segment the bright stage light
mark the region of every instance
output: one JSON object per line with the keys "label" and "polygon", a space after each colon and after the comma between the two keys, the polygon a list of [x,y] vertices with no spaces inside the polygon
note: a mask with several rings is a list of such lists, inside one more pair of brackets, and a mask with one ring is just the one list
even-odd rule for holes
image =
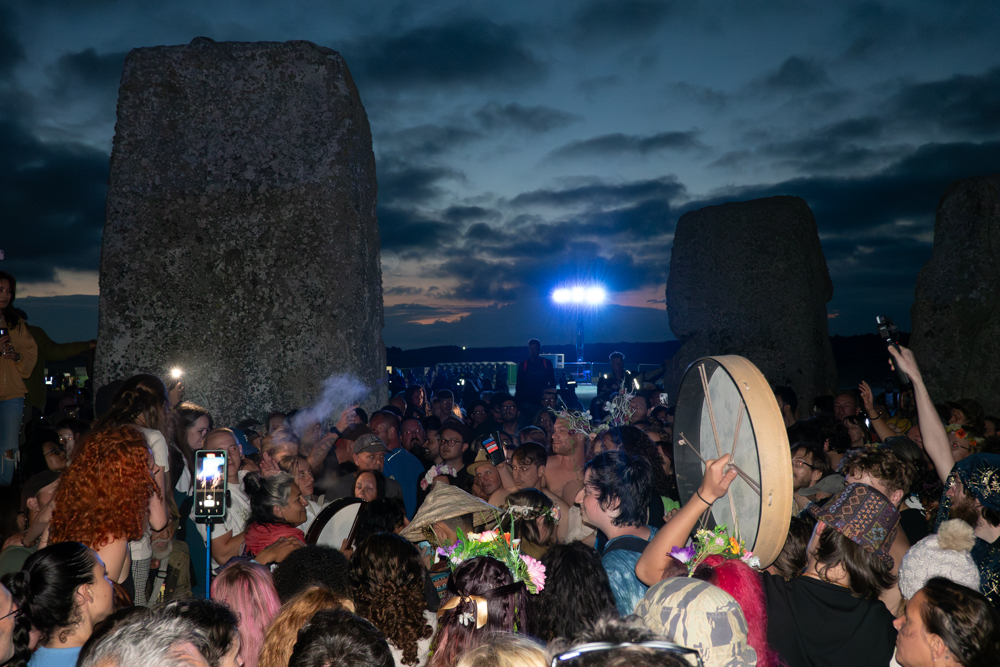
{"label": "bright stage light", "polygon": [[171,370],[170,374],[173,379],[178,379],[182,376],[183,372],[180,368],[175,367]]}
{"label": "bright stage light", "polygon": [[559,288],[553,291],[552,296],[553,302],[561,304],[598,305],[603,303],[607,297],[606,290],[602,287],[593,285],[589,286],[581,286],[566,288]]}

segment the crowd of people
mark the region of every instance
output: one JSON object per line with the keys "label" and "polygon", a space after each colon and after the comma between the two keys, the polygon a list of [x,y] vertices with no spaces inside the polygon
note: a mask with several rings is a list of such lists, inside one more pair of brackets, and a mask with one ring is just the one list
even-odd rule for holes
{"label": "crowd of people", "polygon": [[[395,375],[388,404],[371,413],[348,405],[331,427],[288,410],[217,425],[210,408],[183,400],[184,386],[145,373],[104,386],[76,417],[34,415],[24,409],[25,383],[37,354],[23,318],[14,307],[16,280],[0,272],[0,447],[10,489],[0,561],[0,662],[16,667],[148,667],[178,664],[242,667],[601,665],[809,666],[834,665],[923,667],[938,662],[973,667],[997,664],[1000,644],[1000,460],[995,421],[971,399],[934,403],[911,351],[895,347],[886,353],[913,385],[899,396],[874,396],[868,384],[802,405],[789,387],[774,387],[774,399],[787,425],[794,507],[783,549],[774,563],[763,563],[724,527],[704,523],[708,509],[726,495],[736,475],[727,455],[706,462],[702,482],[690,498],[680,498],[673,466],[673,411],[655,377],[625,372],[623,355],[613,354],[598,413],[566,402],[537,340],[530,341],[513,393],[499,382],[474,393],[458,389],[446,372],[430,386]],[[228,510],[209,532],[193,511],[199,450],[225,451]],[[324,525],[346,506],[358,509],[350,534],[338,544],[323,543]]]}

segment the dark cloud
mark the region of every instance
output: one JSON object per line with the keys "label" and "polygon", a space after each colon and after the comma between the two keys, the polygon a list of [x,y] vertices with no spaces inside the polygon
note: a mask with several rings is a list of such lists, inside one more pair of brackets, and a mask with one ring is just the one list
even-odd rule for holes
{"label": "dark cloud", "polygon": [[388,206],[379,204],[377,213],[382,249],[398,251],[403,257],[414,257],[426,253],[436,254],[440,248],[447,246],[459,232],[457,225],[425,216],[414,209]]}
{"label": "dark cloud", "polygon": [[463,19],[437,25],[418,27],[399,34],[370,36],[342,48],[354,74],[362,83],[399,88],[421,86],[464,86],[484,88],[535,83],[545,76],[546,67],[524,44],[520,32],[513,26],[500,25],[484,19]]}
{"label": "dark cloud", "polygon": [[419,157],[432,157],[437,156],[469,143],[483,138],[482,133],[455,126],[443,126],[428,124],[408,128],[380,136],[380,142],[391,147],[394,152],[405,154],[410,158]]}
{"label": "dark cloud", "polygon": [[673,9],[673,3],[664,1],[648,0],[596,0],[584,4],[577,12],[573,20],[578,46],[586,48],[598,44],[628,41],[651,36],[659,29]]}
{"label": "dark cloud", "polygon": [[498,220],[501,216],[499,211],[478,206],[450,206],[441,213],[445,219],[451,222],[461,223],[465,222],[487,220]]}
{"label": "dark cloud", "polygon": [[39,141],[22,127],[10,121],[0,121],[0,202],[3,202],[5,269],[22,280],[41,281],[54,279],[55,269],[98,270],[109,166],[108,154],[90,148],[68,144],[47,144]]}
{"label": "dark cloud", "polygon": [[992,137],[1000,133],[1000,67],[995,67],[980,75],[959,75],[943,80],[907,85],[890,101],[891,113],[896,117],[904,120],[930,123],[942,129],[962,132],[965,136],[982,137]]}
{"label": "dark cloud", "polygon": [[814,130],[807,130],[799,137],[788,140],[772,140],[769,132],[753,132],[746,137],[748,143],[755,144],[753,150],[730,151],[719,158],[710,166],[719,167],[738,167],[750,164],[759,164],[762,159],[805,173],[830,173],[835,172],[854,173],[884,166],[889,162],[911,152],[913,147],[879,143],[886,127],[886,122],[874,115],[837,122]]}
{"label": "dark cloud", "polygon": [[380,205],[405,203],[410,204],[426,203],[436,199],[444,192],[439,183],[448,180],[462,180],[464,177],[461,172],[445,167],[426,165],[413,165],[394,156],[381,156],[377,162]]}
{"label": "dark cloud", "polygon": [[16,32],[14,12],[4,4],[0,4],[0,80],[10,77],[14,68],[24,57],[24,48]]}
{"label": "dark cloud", "polygon": [[763,81],[763,87],[775,91],[782,91],[799,92],[813,89],[831,83],[824,67],[818,63],[815,59],[792,56],[785,60],[776,72],[766,77]]}
{"label": "dark cloud", "polygon": [[100,92],[111,92],[116,94],[122,74],[126,52],[99,54],[92,47],[76,53],[68,53],[59,57],[51,70],[52,88],[54,94],[61,97],[78,90],[93,89]]}
{"label": "dark cloud", "polygon": [[516,103],[502,105],[497,102],[489,102],[474,113],[474,117],[483,128],[488,130],[509,129],[520,130],[535,133],[542,133],[563,127],[579,119],[579,116],[544,106],[534,106],[526,107]]}
{"label": "dark cloud", "polygon": [[399,286],[395,287],[389,288],[383,290],[384,295],[408,295],[406,296],[418,295],[424,292],[422,288],[407,286]]}
{"label": "dark cloud", "polygon": [[539,206],[566,207],[585,205],[590,206],[608,206],[645,199],[658,198],[669,200],[675,199],[685,194],[685,186],[674,176],[668,176],[655,179],[629,182],[620,184],[596,183],[558,190],[550,189],[537,190],[517,195],[510,203],[515,207]]}
{"label": "dark cloud", "polygon": [[590,139],[571,142],[551,152],[546,158],[552,160],[565,160],[592,157],[608,157],[622,155],[646,155],[653,152],[668,150],[683,151],[704,147],[696,138],[699,133],[695,131],[686,132],[665,132],[646,136],[628,135],[617,133],[598,136]]}

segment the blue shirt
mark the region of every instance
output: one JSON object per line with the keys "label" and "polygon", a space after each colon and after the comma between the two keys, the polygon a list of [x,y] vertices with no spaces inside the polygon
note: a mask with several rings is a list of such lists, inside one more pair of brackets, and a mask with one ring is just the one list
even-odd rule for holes
{"label": "blue shirt", "polygon": [[28,667],[75,667],[80,652],[82,647],[64,648],[48,648],[41,645],[33,654],[28,663]]}
{"label": "blue shirt", "polygon": [[408,519],[412,519],[416,511],[417,501],[417,491],[420,480],[426,472],[419,459],[401,447],[392,450],[386,455],[383,468],[383,474],[396,480],[400,485]]}
{"label": "blue shirt", "polygon": [[[649,588],[639,580],[635,573],[635,567],[642,553],[621,549],[610,552],[606,551],[619,540],[623,539],[627,536],[621,536],[608,541],[602,557],[602,563],[608,575],[619,613],[623,616],[632,614],[637,604],[644,596]],[[658,530],[649,526],[651,540]]]}

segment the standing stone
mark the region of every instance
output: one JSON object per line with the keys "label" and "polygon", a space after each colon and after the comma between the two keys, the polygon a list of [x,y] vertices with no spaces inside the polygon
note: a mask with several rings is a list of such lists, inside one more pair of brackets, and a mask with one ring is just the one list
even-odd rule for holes
{"label": "standing stone", "polygon": [[263,419],[270,410],[287,410],[311,403],[323,379],[335,373],[350,373],[374,390],[365,407],[385,404],[383,325],[379,234],[376,217],[376,173],[369,123],[346,63],[338,52],[303,41],[280,43],[218,43],[198,37],[190,45],[134,49],[126,59],[119,95],[102,253],[99,334],[95,371],[97,386],[142,370],[165,376],[172,367],[182,368],[187,398],[210,409],[217,425],[231,425],[245,417]]}
{"label": "standing stone", "polygon": [[746,357],[757,366],[772,384],[792,386],[804,411],[813,397],[831,392],[836,387],[836,373],[828,331],[826,304],[832,297],[833,289],[821,247],[815,220],[806,202],[797,197],[781,196],[703,208],[683,215],[676,226],[666,293],[670,327],[682,345],[673,358],[666,385],[672,400],[686,367],[701,356],[736,354]]}
{"label": "standing stone", "polygon": [[934,400],[942,402],[968,396],[979,401],[988,415],[1000,415],[1000,258],[1000,174],[955,182],[948,187],[938,205],[932,257],[918,275],[913,306],[911,310],[912,326],[911,346],[918,360],[923,377]]}

